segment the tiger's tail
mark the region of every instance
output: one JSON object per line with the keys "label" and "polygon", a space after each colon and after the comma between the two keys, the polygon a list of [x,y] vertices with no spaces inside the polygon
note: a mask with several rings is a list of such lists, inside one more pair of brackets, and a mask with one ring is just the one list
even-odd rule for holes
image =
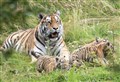
{"label": "tiger's tail", "polygon": [[0,47],[0,52],[3,52],[4,50],[4,49],[1,45]]}
{"label": "tiger's tail", "polygon": [[3,51],[3,49],[1,45],[0,47],[0,51]]}

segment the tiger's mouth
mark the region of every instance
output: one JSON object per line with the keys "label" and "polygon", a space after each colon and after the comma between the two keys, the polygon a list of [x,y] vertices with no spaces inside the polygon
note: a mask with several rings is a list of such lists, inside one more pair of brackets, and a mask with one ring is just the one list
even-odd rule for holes
{"label": "tiger's mouth", "polygon": [[54,38],[58,37],[59,32],[58,34],[58,32],[53,32],[55,33],[51,33],[48,37],[50,38]]}

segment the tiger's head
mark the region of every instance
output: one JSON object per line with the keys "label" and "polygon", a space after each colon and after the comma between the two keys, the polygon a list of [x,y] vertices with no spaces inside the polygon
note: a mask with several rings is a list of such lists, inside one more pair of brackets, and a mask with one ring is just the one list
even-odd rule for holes
{"label": "tiger's head", "polygon": [[63,32],[63,26],[62,22],[60,18],[60,13],[58,10],[56,13],[49,15],[44,16],[41,14],[39,14],[39,17],[41,21],[40,22],[39,29],[42,36],[46,39],[55,40],[61,36],[62,36]]}
{"label": "tiger's head", "polygon": [[106,57],[108,55],[113,54],[114,50],[114,46],[113,45],[110,41],[106,40],[103,40],[100,44],[104,46],[103,53],[104,51],[104,56]]}
{"label": "tiger's head", "polygon": [[100,46],[102,46],[104,54],[106,52],[114,52],[114,46],[113,45],[109,40],[105,39],[98,39],[100,40],[96,39],[96,43],[98,43],[95,45]]}
{"label": "tiger's head", "polygon": [[79,68],[82,64],[81,58],[80,60],[77,54],[72,54],[71,57],[70,61],[70,65],[73,67],[75,67]]}
{"label": "tiger's head", "polygon": [[113,45],[109,40],[105,39],[99,39],[101,40],[96,39],[96,43],[99,45],[105,46],[104,47],[104,49],[109,50],[107,49],[112,49],[110,50],[114,51],[114,46]]}

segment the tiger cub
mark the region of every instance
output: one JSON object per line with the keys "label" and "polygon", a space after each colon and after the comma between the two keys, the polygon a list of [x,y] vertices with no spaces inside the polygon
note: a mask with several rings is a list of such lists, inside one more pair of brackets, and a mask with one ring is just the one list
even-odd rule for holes
{"label": "tiger cub", "polygon": [[59,61],[59,58],[51,56],[40,56],[37,61],[37,71],[41,73],[43,71],[47,72],[48,73],[49,73],[56,69]]}
{"label": "tiger cub", "polygon": [[71,53],[72,58],[72,62],[77,61],[81,63],[81,61],[84,61],[93,62],[93,58],[97,56],[97,57],[99,61],[102,65],[107,65],[108,63],[107,59],[106,61],[106,56],[109,55],[105,52],[109,52],[112,51],[113,53],[113,46],[108,40],[102,39],[97,39],[92,42],[87,44],[86,44],[80,48],[79,48],[75,50]]}
{"label": "tiger cub", "polygon": [[64,58],[56,56],[49,56],[49,54],[44,56],[39,56],[41,55],[36,56],[35,53],[36,52],[31,51],[33,52],[31,52],[34,57],[35,55],[35,57],[37,60],[37,71],[41,73],[43,71],[47,72],[48,73],[49,73],[56,69],[57,68],[63,69],[66,70],[70,69],[70,63],[69,65],[68,60],[67,62]]}

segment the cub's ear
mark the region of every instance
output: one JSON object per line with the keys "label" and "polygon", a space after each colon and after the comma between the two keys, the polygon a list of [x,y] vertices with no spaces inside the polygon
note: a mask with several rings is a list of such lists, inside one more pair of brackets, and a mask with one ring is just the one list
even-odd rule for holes
{"label": "cub's ear", "polygon": [[97,36],[95,40],[97,41],[95,42],[99,42],[99,38]]}
{"label": "cub's ear", "polygon": [[57,63],[59,61],[59,57],[57,57],[55,59]]}
{"label": "cub's ear", "polygon": [[107,45],[110,46],[110,42],[107,42]]}
{"label": "cub's ear", "polygon": [[58,11],[57,9],[56,14],[60,16],[60,14],[61,14],[59,10]]}
{"label": "cub's ear", "polygon": [[45,16],[41,13],[39,13],[38,16],[38,17],[40,20]]}

